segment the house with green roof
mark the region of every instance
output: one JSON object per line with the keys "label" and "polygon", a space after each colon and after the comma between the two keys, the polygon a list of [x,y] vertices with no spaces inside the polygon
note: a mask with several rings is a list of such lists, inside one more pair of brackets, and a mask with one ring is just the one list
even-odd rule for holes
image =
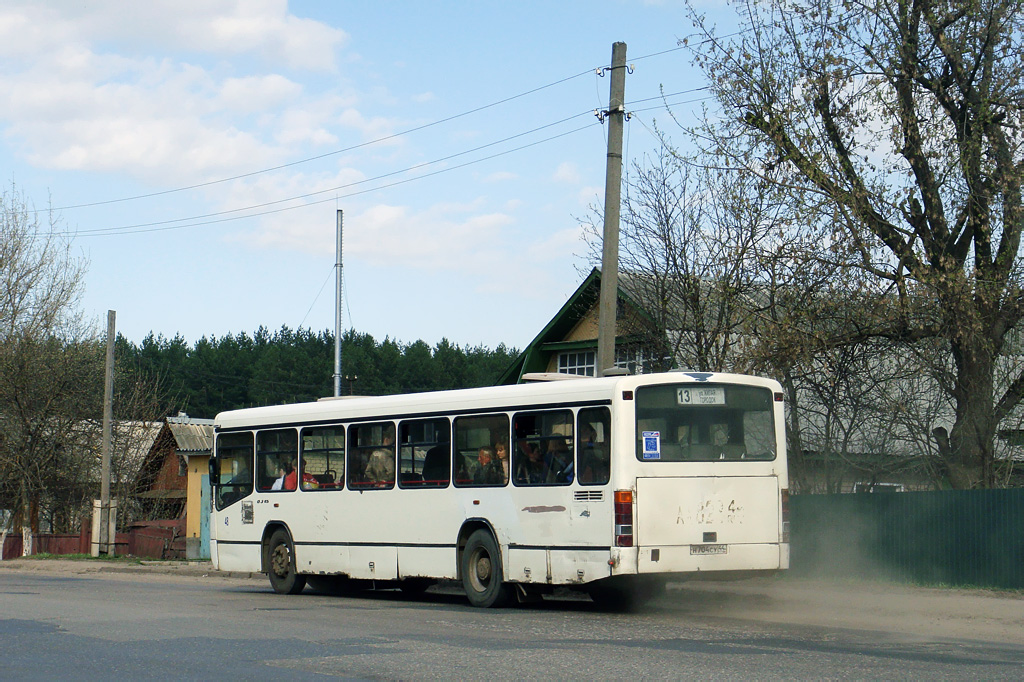
{"label": "house with green roof", "polygon": [[[526,373],[557,373],[596,376],[596,364],[598,328],[598,307],[601,278],[600,269],[594,268],[555,315],[526,347],[496,383],[501,385],[518,383]],[[617,307],[616,365],[633,373],[656,370],[651,366],[654,355],[650,350],[652,337],[658,333],[654,320],[639,302],[639,297],[630,291],[629,277],[621,277],[619,282]],[[660,366],[656,369],[671,369],[671,362],[666,366]]]}

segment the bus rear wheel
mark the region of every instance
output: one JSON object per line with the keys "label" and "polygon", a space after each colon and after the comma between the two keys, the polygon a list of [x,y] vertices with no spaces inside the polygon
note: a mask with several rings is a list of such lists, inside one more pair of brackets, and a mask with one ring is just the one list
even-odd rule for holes
{"label": "bus rear wheel", "polygon": [[469,601],[473,606],[486,608],[504,606],[510,600],[510,590],[503,580],[500,551],[494,538],[488,531],[480,529],[470,535],[462,554],[461,569],[462,582]]}
{"label": "bus rear wheel", "polygon": [[306,578],[296,572],[296,567],[293,546],[289,534],[284,529],[278,529],[271,536],[268,548],[268,557],[267,564],[269,580],[276,593],[283,594],[299,594],[306,585]]}

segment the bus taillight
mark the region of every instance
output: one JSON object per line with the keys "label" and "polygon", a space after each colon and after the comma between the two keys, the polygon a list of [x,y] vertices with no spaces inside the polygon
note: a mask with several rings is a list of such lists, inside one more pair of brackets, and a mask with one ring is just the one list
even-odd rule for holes
{"label": "bus taillight", "polygon": [[619,490],[614,492],[614,519],[615,547],[633,547],[633,494],[631,490]]}
{"label": "bus taillight", "polygon": [[782,542],[787,543],[789,542],[790,532],[789,509],[789,493],[788,489],[781,489],[781,496],[782,530]]}

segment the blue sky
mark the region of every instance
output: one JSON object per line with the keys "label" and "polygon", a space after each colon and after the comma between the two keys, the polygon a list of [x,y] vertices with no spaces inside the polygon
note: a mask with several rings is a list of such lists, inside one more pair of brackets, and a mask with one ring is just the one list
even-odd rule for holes
{"label": "blue sky", "polygon": [[87,315],[104,325],[106,309],[117,310],[118,331],[137,342],[150,332],[189,340],[268,327],[334,329],[335,210],[345,211],[345,328],[400,340],[524,347],[562,305],[591,267],[578,220],[603,203],[606,130],[591,112],[607,105],[609,79],[593,72],[609,63],[613,41],[628,45],[627,108],[635,114],[625,131],[626,160],[639,159],[658,145],[650,129],[669,120],[658,100],[662,87],[683,119],[703,104],[702,79],[676,41],[692,33],[681,2],[352,2],[280,1],[8,2],[0,8],[0,171],[39,208],[58,207],[62,231],[75,232],[75,247],[90,260],[83,303]]}

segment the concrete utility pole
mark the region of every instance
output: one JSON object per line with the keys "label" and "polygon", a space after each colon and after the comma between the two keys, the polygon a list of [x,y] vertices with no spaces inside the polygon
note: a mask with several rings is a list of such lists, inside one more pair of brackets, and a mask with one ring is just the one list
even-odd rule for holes
{"label": "concrete utility pole", "polygon": [[609,122],[604,213],[603,242],[599,315],[598,345],[596,371],[597,376],[603,376],[606,369],[614,368],[615,358],[616,315],[618,280],[618,258],[622,157],[623,122],[625,117],[624,102],[624,90],[626,70],[626,44],[622,42],[613,43],[611,70],[609,105],[606,114]]}
{"label": "concrete utility pole", "polygon": [[342,249],[343,211],[338,208],[337,213],[336,242],[336,304],[335,349],[334,388],[334,396],[338,398],[341,394],[341,383],[342,379],[341,368],[342,319],[343,291],[342,292],[343,282],[342,276],[343,268]]}
{"label": "concrete utility pole", "polygon": [[111,506],[110,493],[112,422],[113,367],[114,363],[115,327],[116,312],[108,309],[108,316],[103,410],[102,427],[101,478],[99,544],[99,552],[112,556],[115,538],[110,537],[111,520],[110,515]]}

